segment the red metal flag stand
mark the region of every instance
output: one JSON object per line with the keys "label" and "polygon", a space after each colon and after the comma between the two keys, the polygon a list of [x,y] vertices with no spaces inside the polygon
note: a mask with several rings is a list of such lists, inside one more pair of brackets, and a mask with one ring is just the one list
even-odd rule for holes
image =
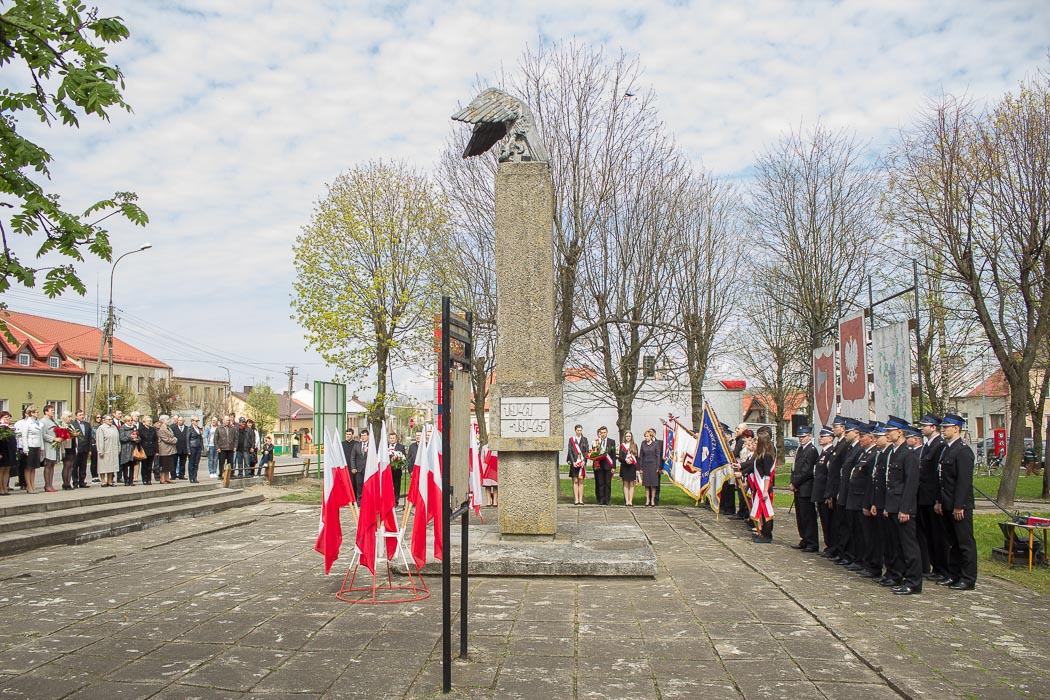
{"label": "red metal flag stand", "polygon": [[[380,522],[377,532],[376,552],[384,552],[384,562],[386,569],[385,584],[381,580],[377,566],[370,585],[354,586],[356,575],[360,567],[360,554],[356,551],[336,597],[344,602],[363,604],[388,604],[414,602],[424,600],[432,594],[417,566],[415,576],[411,573],[415,563],[405,556],[403,544],[403,528],[396,532],[386,532]],[[394,538],[397,542],[395,557],[399,555],[404,565],[409,585],[398,585],[393,582],[390,560],[386,555],[385,543],[388,538]]]}

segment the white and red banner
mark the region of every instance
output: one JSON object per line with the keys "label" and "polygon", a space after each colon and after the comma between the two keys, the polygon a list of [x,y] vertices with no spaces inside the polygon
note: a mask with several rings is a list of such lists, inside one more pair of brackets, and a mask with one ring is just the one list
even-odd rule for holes
{"label": "white and red banner", "polygon": [[434,522],[433,537],[434,541],[433,554],[435,559],[441,560],[443,552],[442,531],[441,527],[442,487],[440,460],[441,456],[441,433],[437,430],[433,430],[428,441],[424,435],[417,452],[414,476],[408,498],[414,504],[413,525],[411,541],[411,553],[416,566],[421,569],[426,563],[427,556],[426,547],[427,533],[430,522]]}
{"label": "white and red banner", "polygon": [[874,402],[876,418],[884,421],[887,415],[902,417],[910,417],[912,413],[912,404],[911,391],[912,386],[911,337],[908,328],[908,321],[876,328],[872,335],[872,345],[874,389]]}
{"label": "white and red banner", "polygon": [[833,345],[814,349],[813,357],[814,432],[817,435],[822,427],[830,426],[837,412],[837,387],[835,365],[835,351]]}
{"label": "white and red banner", "polygon": [[870,419],[868,382],[867,341],[863,311],[853,316],[841,320],[839,326],[839,350],[841,390],[841,412],[844,416],[865,421]]}
{"label": "white and red banner", "polygon": [[339,555],[343,537],[340,519],[339,509],[354,502],[354,494],[341,445],[335,436],[326,430],[324,447],[323,496],[319,534],[314,549],[324,556],[325,574],[329,574],[331,567]]}

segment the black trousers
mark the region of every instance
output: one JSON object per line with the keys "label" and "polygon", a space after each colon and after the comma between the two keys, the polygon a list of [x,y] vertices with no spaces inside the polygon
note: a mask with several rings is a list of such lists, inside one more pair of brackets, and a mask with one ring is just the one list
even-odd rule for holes
{"label": "black trousers", "polygon": [[88,451],[76,453],[75,461],[74,476],[73,482],[77,486],[86,485],[87,476],[88,460],[89,455]]}
{"label": "black trousers", "polygon": [[913,514],[907,523],[900,523],[897,514],[890,514],[891,521],[895,524],[897,532],[897,538],[900,548],[900,559],[902,584],[921,590],[922,586],[922,564],[917,529],[917,518]]}
{"label": "black trousers", "polygon": [[866,567],[868,562],[866,558],[867,552],[866,531],[863,522],[865,518],[858,508],[857,510],[847,510],[850,523],[850,536],[849,551],[850,557],[853,561]]}
{"label": "black trousers", "polygon": [[921,558],[921,565],[924,573],[932,571],[937,574],[948,575],[947,539],[944,522],[941,516],[937,515],[932,504],[928,505],[922,504],[918,506],[917,523],[917,535]]}
{"label": "black trousers", "polygon": [[[658,479],[654,494],[654,504],[659,506],[660,498],[660,492],[663,473],[662,468],[658,473]],[[611,479],[611,473],[610,475],[610,481]]]}
{"label": "black trousers", "polygon": [[188,473],[190,481],[197,481],[199,468],[202,452],[202,447],[194,447],[190,449],[188,467]]}
{"label": "black trousers", "polygon": [[148,484],[152,483],[153,473],[153,464],[156,458],[152,456],[148,456],[145,460],[139,462],[140,466],[140,476],[141,480],[144,484]]}
{"label": "black trousers", "polygon": [[234,464],[234,458],[235,450],[220,450],[218,453],[218,472],[221,478],[227,465],[228,465],[232,471]]}
{"label": "black trousers", "polygon": [[795,495],[795,517],[801,545],[805,548],[817,549],[819,546],[817,524],[817,513],[810,497]]}
{"label": "black trousers", "polygon": [[833,533],[832,516],[832,512],[824,499],[815,504],[825,547],[825,550],[832,554],[837,551],[836,544]]}
{"label": "black trousers", "polygon": [[884,511],[880,511],[878,517],[883,563],[885,567],[885,576],[899,580],[903,577],[903,570],[896,514],[889,514]]}
{"label": "black trousers", "polygon": [[[363,471],[359,471],[355,474],[351,474],[351,479],[355,493],[356,502],[360,503],[363,487],[364,475]],[[424,484],[421,488],[425,488]]]}
{"label": "black trousers", "polygon": [[854,557],[852,549],[853,543],[853,526],[850,512],[845,509],[845,506],[836,502],[832,514],[833,536],[838,556],[853,561]]}
{"label": "black trousers", "polygon": [[92,445],[90,452],[90,472],[93,480],[99,478],[98,469],[98,455],[96,446]]}
{"label": "black trousers", "polygon": [[972,510],[967,509],[962,520],[956,521],[953,516],[951,510],[944,512],[942,516],[948,544],[948,566],[947,573],[952,579],[968,584],[975,584],[977,576],[977,553],[973,530]]}
{"label": "black trousers", "polygon": [[736,486],[730,481],[726,481],[723,485],[720,493],[719,504],[719,514],[732,515],[736,512]]}
{"label": "black trousers", "polygon": [[176,478],[181,479],[186,476],[186,473],[189,460],[189,453],[180,453],[176,455],[176,465],[175,469],[176,473]]}
{"label": "black trousers", "polygon": [[599,468],[594,471],[596,501],[600,505],[605,505],[609,504],[611,496],[612,469]]}
{"label": "black trousers", "polygon": [[129,485],[133,482],[134,478],[136,461],[120,464],[120,479],[124,484]]}
{"label": "black trousers", "polygon": [[864,516],[862,511],[861,516],[861,525],[864,541],[863,558],[862,562],[867,570],[873,573],[877,572],[881,574],[883,566],[882,546],[880,524],[876,516]]}

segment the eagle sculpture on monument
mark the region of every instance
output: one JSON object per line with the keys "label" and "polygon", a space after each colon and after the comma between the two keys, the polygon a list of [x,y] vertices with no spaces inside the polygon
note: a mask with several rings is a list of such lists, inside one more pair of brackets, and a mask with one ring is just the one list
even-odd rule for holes
{"label": "eagle sculpture on monument", "polygon": [[535,125],[535,120],[529,107],[522,101],[498,89],[489,88],[476,97],[468,106],[452,115],[453,120],[475,125],[471,137],[462,156],[467,158],[485,153],[496,143],[506,138],[497,158],[501,162],[547,162],[548,157]]}

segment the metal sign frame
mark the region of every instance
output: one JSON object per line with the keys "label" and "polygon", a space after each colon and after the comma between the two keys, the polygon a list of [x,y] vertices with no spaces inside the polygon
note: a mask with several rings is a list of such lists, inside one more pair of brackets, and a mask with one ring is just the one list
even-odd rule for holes
{"label": "metal sign frame", "polygon": [[441,350],[439,365],[442,404],[439,408],[442,420],[441,430],[443,462],[442,534],[443,538],[442,576],[442,691],[447,694],[451,691],[451,569],[450,560],[451,520],[456,517],[461,518],[460,611],[460,658],[467,657],[468,627],[467,621],[468,599],[469,500],[466,489],[460,493],[452,487],[457,481],[457,470],[467,470],[467,461],[458,462],[453,456],[461,454],[462,450],[453,448],[454,442],[469,445],[470,435],[468,421],[466,431],[461,428],[462,420],[456,420],[464,404],[468,411],[471,388],[469,374],[472,368],[473,336],[473,313],[453,314],[450,298],[443,295],[441,302]]}
{"label": "metal sign frame", "polygon": [[336,428],[335,435],[340,442],[345,434],[346,424],[346,385],[342,383],[315,381],[313,391],[313,411],[314,443],[317,447],[317,466],[319,476],[323,467],[323,452],[325,444],[325,428]]}

